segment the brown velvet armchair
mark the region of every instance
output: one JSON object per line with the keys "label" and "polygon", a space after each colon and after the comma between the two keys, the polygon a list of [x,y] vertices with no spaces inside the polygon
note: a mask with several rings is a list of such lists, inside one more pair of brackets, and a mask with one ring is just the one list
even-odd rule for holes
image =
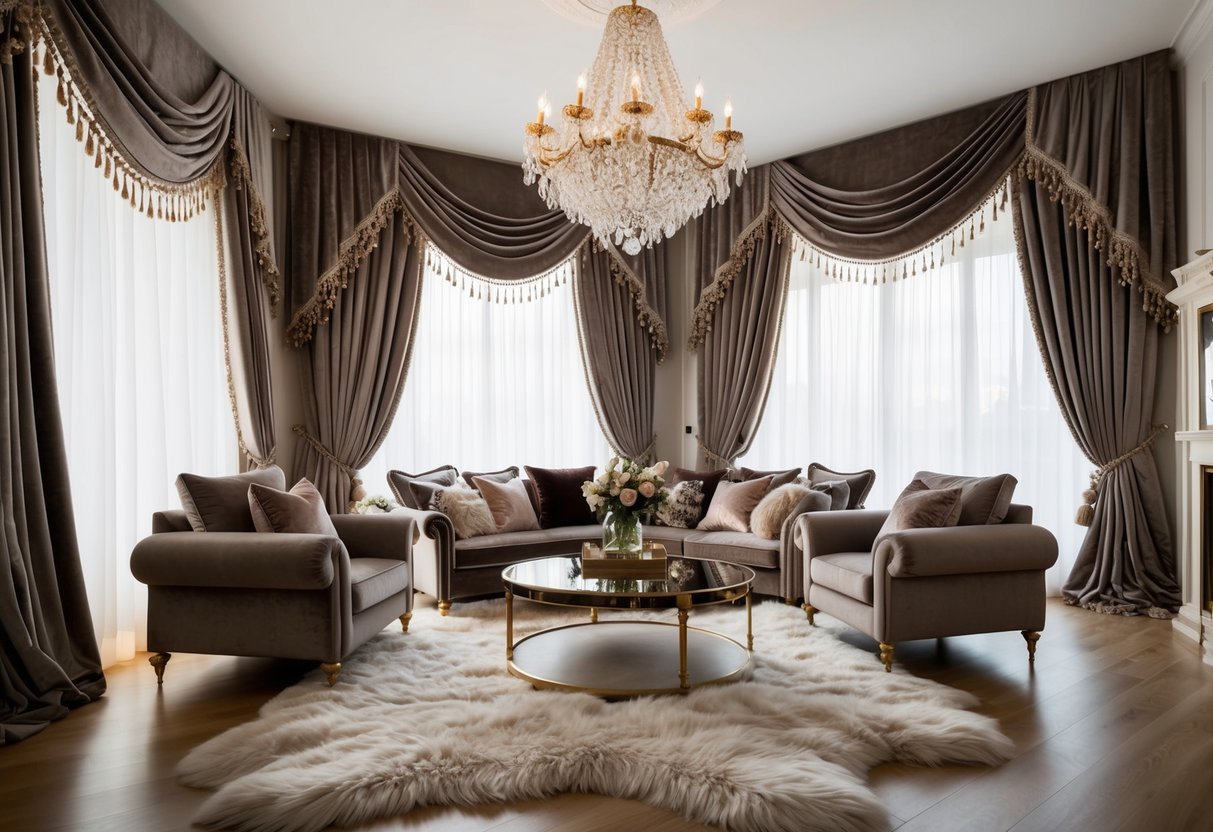
{"label": "brown velvet armchair", "polygon": [[407,632],[413,604],[412,549],[417,529],[411,518],[397,514],[331,516],[340,538],[322,535],[243,532],[194,532],[183,511],[164,511],[153,515],[153,534],[138,543],[131,556],[132,574],[148,586],[148,647],[154,654],[150,659],[160,684],[171,651],[320,661],[331,686],[341,672],[341,661],[395,618]]}
{"label": "brown velvet armchair", "polygon": [[1020,630],[1027,642],[1029,661],[1034,661],[1036,643],[1045,623],[1045,571],[1057,561],[1057,541],[1047,529],[1032,524],[1032,508],[1013,504],[1002,523],[904,530],[887,534],[872,548],[889,512],[872,510],[805,514],[798,518],[795,539],[803,552],[806,593],[804,608],[811,624],[818,610],[833,616],[877,640],[885,670],[891,670],[895,643],[901,641],[1013,630]]}

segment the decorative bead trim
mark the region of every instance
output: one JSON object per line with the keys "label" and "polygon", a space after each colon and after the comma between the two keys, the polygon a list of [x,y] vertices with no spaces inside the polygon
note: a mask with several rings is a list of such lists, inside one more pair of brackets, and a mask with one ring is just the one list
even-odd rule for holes
{"label": "decorative bead trim", "polygon": [[717,306],[723,301],[731,284],[739,275],[752,256],[758,243],[765,238],[769,225],[776,223],[776,214],[767,206],[753,219],[732,244],[729,256],[716,270],[712,282],[701,291],[699,300],[692,313],[691,332],[688,341],[688,348],[695,350],[702,345],[711,327]]}
{"label": "decorative bead trim", "polygon": [[231,158],[231,182],[235,190],[246,190],[249,198],[249,223],[255,238],[254,250],[268,296],[272,317],[277,317],[281,295],[280,272],[273,255],[269,230],[264,203],[253,181],[251,169],[246,153],[233,132],[230,144]]}
{"label": "decorative bead trim", "polygon": [[607,250],[610,257],[610,274],[617,284],[627,286],[631,295],[638,323],[649,332],[650,347],[656,351],[656,363],[660,366],[664,361],[668,351],[669,343],[666,325],[659,315],[647,301],[644,284],[612,244]]}

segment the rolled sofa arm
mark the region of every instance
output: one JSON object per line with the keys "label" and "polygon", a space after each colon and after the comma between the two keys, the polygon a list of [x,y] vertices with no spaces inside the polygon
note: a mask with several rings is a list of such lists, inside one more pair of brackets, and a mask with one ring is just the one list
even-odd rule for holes
{"label": "rolled sofa arm", "polygon": [[337,558],[349,558],[344,546],[336,537],[308,534],[267,534],[252,532],[191,532],[156,533],[143,539],[135,547],[131,556],[131,571],[135,578],[146,585],[305,590],[324,589],[333,583]]}
{"label": "rolled sofa arm", "polygon": [[392,510],[391,514],[411,518],[420,530],[420,535],[413,549],[412,563],[415,589],[437,598],[441,602],[449,602],[455,555],[455,537],[453,525],[448,517],[440,512],[403,507]]}
{"label": "rolled sofa arm", "polygon": [[797,518],[794,532],[796,545],[810,557],[843,552],[862,552],[871,551],[872,545],[888,514],[888,510],[842,510],[805,513]]}
{"label": "rolled sofa arm", "polygon": [[884,565],[890,576],[899,578],[1021,571],[1040,571],[1050,567],[1057,561],[1058,545],[1052,533],[1040,526],[1025,524],[998,524],[992,525],[915,529],[891,533],[882,538],[876,549],[874,565],[877,571]]}
{"label": "rolled sofa arm", "polygon": [[359,514],[331,515],[331,519],[352,558],[368,557],[410,560],[413,545],[420,538],[420,529],[414,518],[398,511],[388,513],[363,515]]}

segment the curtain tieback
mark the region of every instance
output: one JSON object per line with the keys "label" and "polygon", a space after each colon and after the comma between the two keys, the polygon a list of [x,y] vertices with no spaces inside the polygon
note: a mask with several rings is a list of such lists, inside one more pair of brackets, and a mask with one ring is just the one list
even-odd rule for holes
{"label": "curtain tieback", "polygon": [[716,462],[731,470],[733,467],[733,460],[720,455],[707,446],[702,439],[697,433],[696,439],[699,449],[709,461]]}
{"label": "curtain tieback", "polygon": [[291,429],[313,448],[320,456],[345,473],[351,480],[350,502],[357,502],[365,498],[366,494],[362,481],[359,477],[359,471],[341,460],[328,448],[321,442],[307,431],[303,424],[297,424]]}
{"label": "curtain tieback", "polygon": [[1136,455],[1148,449],[1161,433],[1168,429],[1169,425],[1163,424],[1154,425],[1149,435],[1136,446],[1107,463],[1103,464],[1090,475],[1090,487],[1082,493],[1084,503],[1078,508],[1075,520],[1077,524],[1088,527],[1092,524],[1094,514],[1094,505],[1098,497],[1098,490],[1104,479],[1110,472],[1122,465]]}

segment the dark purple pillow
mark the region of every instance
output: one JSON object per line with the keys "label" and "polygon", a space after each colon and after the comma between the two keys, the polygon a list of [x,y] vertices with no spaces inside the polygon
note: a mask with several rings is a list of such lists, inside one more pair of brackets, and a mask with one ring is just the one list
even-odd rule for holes
{"label": "dark purple pillow", "polygon": [[583,483],[594,478],[596,468],[592,466],[577,468],[551,469],[524,466],[528,478],[534,485],[538,498],[538,520],[541,528],[548,528],[596,524],[597,520],[594,513],[587,504],[581,490]]}

